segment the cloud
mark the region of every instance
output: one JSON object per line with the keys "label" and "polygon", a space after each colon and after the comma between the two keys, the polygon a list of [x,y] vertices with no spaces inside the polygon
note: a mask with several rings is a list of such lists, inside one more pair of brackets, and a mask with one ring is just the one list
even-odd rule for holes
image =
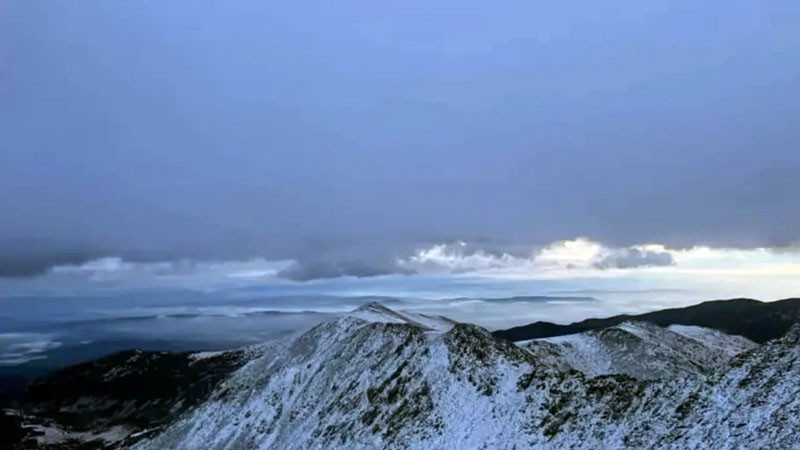
{"label": "cloud", "polygon": [[319,279],[324,279],[344,277],[352,277],[361,278],[400,273],[401,274],[410,274],[415,272],[411,269],[402,267],[398,265],[390,263],[381,263],[377,264],[364,261],[363,260],[340,260],[326,261],[322,260],[308,261],[297,261],[288,267],[278,272],[276,276],[295,281],[309,281]]}
{"label": "cloud", "polygon": [[80,277],[97,282],[129,282],[133,283],[166,282],[208,283],[231,282],[272,278],[290,265],[293,261],[272,261],[261,258],[256,258],[247,260],[213,261],[180,260],[174,261],[140,262],[129,261],[117,256],[94,259],[81,264],[72,264],[58,265],[50,268],[48,274],[56,276]]}
{"label": "cloud", "polygon": [[528,255],[513,255],[508,252],[490,252],[462,242],[435,245],[418,251],[410,257],[399,261],[400,266],[423,272],[473,273],[498,275],[540,275],[564,272],[588,271],[612,268],[632,268],[667,264],[671,264],[671,255],[666,252],[658,252],[642,247],[618,248],[607,248],[598,242],[585,238],[578,239],[557,241],[543,247],[529,251]]}
{"label": "cloud", "polygon": [[50,334],[32,333],[0,333],[0,366],[10,366],[22,364],[30,361],[43,359],[47,358],[46,353],[61,346],[61,342],[54,340],[54,336]]}
{"label": "cloud", "polygon": [[628,269],[642,267],[669,266],[674,264],[674,259],[671,252],[665,251],[655,251],[635,247],[631,248],[611,250],[608,254],[595,264],[595,266],[602,269],[613,268]]}
{"label": "cloud", "polygon": [[696,247],[677,249],[658,244],[612,247],[588,238],[555,241],[548,245],[520,251],[519,247],[504,248],[495,246],[457,241],[427,245],[399,256],[366,248],[361,251],[353,250],[348,253],[332,252],[322,258],[314,257],[280,260],[257,258],[242,260],[197,260],[189,259],[154,261],[138,261],[116,256],[98,258],[76,263],[57,264],[30,275],[35,279],[55,279],[135,286],[166,285],[203,288],[238,284],[243,285],[268,281],[285,281],[300,282],[347,277],[364,278],[396,274],[412,276],[451,276],[524,280],[535,279],[604,278],[626,276],[637,273],[696,275],[744,275],[762,273],[784,276],[800,275],[800,248],[773,249],[769,248],[735,249],[728,248]]}
{"label": "cloud", "polygon": [[638,245],[627,247],[609,247],[587,238],[577,238],[572,240],[558,241],[532,251],[527,256],[513,255],[509,253],[493,253],[473,248],[464,243],[440,244],[418,250],[413,255],[398,262],[399,266],[422,272],[461,274],[466,273],[482,276],[519,279],[623,276],[632,271],[658,271],[668,273],[695,274],[724,273],[731,274],[776,273],[800,275],[800,248],[782,249],[761,248],[741,249],[704,247],[700,246],[682,249],[672,249],[659,244]]}
{"label": "cloud", "polygon": [[178,267],[179,263],[167,262],[144,263],[136,262],[129,262],[124,260],[120,257],[105,257],[91,260],[80,264],[71,264],[57,265],[51,268],[51,272],[59,274],[89,274],[94,275],[128,273],[136,272],[157,274],[175,271]]}
{"label": "cloud", "polygon": [[97,250],[79,249],[81,247],[55,243],[47,240],[31,239],[13,239],[11,240],[0,240],[0,278],[22,278],[33,277],[44,274],[53,266],[61,264],[78,264],[88,261],[97,256]]}
{"label": "cloud", "polygon": [[[53,20],[41,28],[35,2],[14,2],[14,19],[0,27],[0,39],[26,58],[3,66],[0,166],[0,237],[42,236],[108,250],[100,254],[11,258],[0,265],[0,275],[33,276],[56,264],[77,264],[99,256],[165,253],[149,260],[180,258],[320,258],[318,247],[303,255],[306,240],[353,243],[381,239],[380,245],[415,245],[442,236],[470,239],[480,236],[539,245],[584,234],[616,248],[653,240],[670,245],[758,246],[798,241],[797,175],[800,171],[799,99],[800,65],[776,55],[796,49],[795,21],[771,21],[770,32],[748,34],[745,46],[741,30],[760,29],[765,12],[760,2],[695,2],[692,17],[670,8],[653,15],[652,2],[630,2],[618,11],[605,12],[601,2],[581,2],[589,17],[608,17],[589,26],[573,27],[573,3],[549,2],[546,14],[535,1],[504,9],[483,2],[454,14],[441,13],[438,1],[413,7],[398,1],[381,8],[346,8],[333,1],[319,4],[314,28],[301,24],[302,2],[246,2],[221,11],[203,1],[193,6],[193,21],[167,2],[148,2],[140,14],[129,14],[127,2],[49,2]],[[773,2],[776,17],[797,17],[799,2]],[[152,16],[170,24],[170,33],[153,33]],[[74,61],[65,77],[62,59],[52,55],[69,55]],[[168,73],[182,83],[169,84],[154,73]],[[663,47],[687,49],[660,53],[658,60],[649,56]],[[109,26],[115,17],[126,17],[126,27]],[[679,66],[686,76],[663,76]],[[174,126],[174,117],[186,118],[189,126]]]}
{"label": "cloud", "polygon": [[598,259],[602,258],[604,254],[609,251],[599,243],[585,238],[578,238],[573,240],[565,240],[555,242],[541,249],[533,255],[532,263],[536,268],[543,269],[554,269],[565,270],[586,269],[592,267]]}
{"label": "cloud", "polygon": [[494,252],[472,246],[462,241],[451,243],[437,244],[426,248],[420,249],[410,256],[397,261],[397,266],[406,270],[414,272],[438,272],[461,273],[506,268],[517,266],[523,266],[527,263],[527,259],[514,256],[506,252]]}

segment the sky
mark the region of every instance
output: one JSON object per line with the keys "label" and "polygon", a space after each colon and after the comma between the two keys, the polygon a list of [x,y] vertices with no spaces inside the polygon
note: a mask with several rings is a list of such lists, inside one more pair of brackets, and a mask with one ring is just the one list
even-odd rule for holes
{"label": "sky", "polygon": [[226,286],[233,280],[303,284],[354,276],[369,293],[372,278],[390,277],[394,285],[416,286],[417,280],[576,280],[574,289],[587,289],[608,279],[628,280],[618,289],[659,289],[696,283],[727,284],[755,296],[770,297],[794,293],[800,276],[800,209],[796,177],[800,170],[800,3],[793,1],[570,1],[549,3],[516,1],[300,2],[237,2],[9,1],[0,1],[0,289],[7,291],[101,285],[135,287],[187,282],[193,289]]}

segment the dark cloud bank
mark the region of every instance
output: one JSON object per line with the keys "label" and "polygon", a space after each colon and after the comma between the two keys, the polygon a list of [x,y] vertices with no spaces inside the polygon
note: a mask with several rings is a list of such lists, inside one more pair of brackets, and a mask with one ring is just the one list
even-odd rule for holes
{"label": "dark cloud bank", "polygon": [[[140,261],[176,258],[238,259],[256,256],[301,261],[281,275],[298,280],[345,275],[366,276],[399,271],[392,261],[420,245],[454,239],[525,248],[585,235],[617,248],[650,241],[678,248],[698,244],[741,247],[788,245],[800,238],[797,175],[800,171],[800,30],[800,3],[786,2],[765,7],[760,2],[620,2],[617,8],[585,0],[580,5],[448,2],[399,4],[377,9],[354,3],[307,5],[244,0],[220,9],[209,4],[27,1],[6,5],[0,23],[0,239],[0,276],[30,276],[55,264],[76,263],[107,254]],[[600,263],[604,268],[672,264],[668,255],[630,250]],[[17,245],[32,238],[37,245]]]}
{"label": "dark cloud bank", "polygon": [[302,261],[294,263],[292,266],[279,272],[277,276],[296,281],[308,281],[318,279],[336,278],[340,277],[349,276],[360,278],[391,274],[412,274],[412,271],[404,269],[389,261],[377,262],[372,262],[353,260],[342,260],[324,261],[317,260],[313,261]]}

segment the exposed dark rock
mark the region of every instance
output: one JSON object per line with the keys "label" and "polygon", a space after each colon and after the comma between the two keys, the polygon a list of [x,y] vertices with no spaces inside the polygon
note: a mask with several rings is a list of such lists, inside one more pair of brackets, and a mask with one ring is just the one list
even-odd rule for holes
{"label": "exposed dark rock", "polygon": [[175,420],[178,416],[207,399],[215,387],[233,371],[260,353],[255,349],[225,352],[198,357],[191,353],[147,352],[135,350],[121,352],[93,361],[70,367],[31,382],[20,396],[14,400],[9,411],[0,417],[4,432],[0,440],[0,449],[26,448],[68,449],[105,448],[104,440],[93,442],[68,438],[56,444],[38,446],[29,439],[38,434],[30,427],[37,424],[71,433],[89,432],[97,434],[121,425],[131,433],[160,427]]}

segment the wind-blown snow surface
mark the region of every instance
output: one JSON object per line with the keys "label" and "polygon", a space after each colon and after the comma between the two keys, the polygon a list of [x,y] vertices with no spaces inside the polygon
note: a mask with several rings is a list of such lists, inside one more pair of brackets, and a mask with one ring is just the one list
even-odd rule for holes
{"label": "wind-blown snow surface", "polygon": [[707,347],[721,351],[723,355],[734,356],[748,350],[755,348],[757,344],[750,340],[741,336],[730,335],[717,330],[697,326],[679,325],[670,325],[666,328],[671,331],[682,335],[699,342]]}
{"label": "wind-blown snow surface", "polygon": [[518,343],[535,355],[540,362],[546,362],[563,369],[574,369],[591,376],[614,374],[626,374],[639,379],[651,379],[666,378],[681,374],[696,374],[707,373],[737,354],[754,348],[758,345],[742,337],[729,335],[702,327],[684,326],[673,326],[666,328],[644,322],[625,322],[612,327],[575,334]]}
{"label": "wind-blown snow surface", "polygon": [[457,322],[445,317],[422,314],[405,311],[395,311],[376,302],[371,302],[360,307],[349,314],[350,317],[359,318],[370,322],[393,323],[403,323],[417,326],[426,331],[437,332],[445,332],[451,329]]}
{"label": "wind-blown snow surface", "polygon": [[[800,444],[800,327],[796,326],[784,337],[722,363],[711,374],[674,372],[662,380],[638,380],[626,375],[589,376],[576,370],[565,370],[523,348],[492,337],[485,329],[458,323],[447,331],[437,331],[402,320],[380,308],[322,324],[294,340],[282,351],[251,361],[222,383],[207,402],[153,438],[134,445],[138,449],[197,449],[416,448],[423,449],[522,448],[798,448]],[[652,358],[661,358],[665,352],[654,352]]]}

